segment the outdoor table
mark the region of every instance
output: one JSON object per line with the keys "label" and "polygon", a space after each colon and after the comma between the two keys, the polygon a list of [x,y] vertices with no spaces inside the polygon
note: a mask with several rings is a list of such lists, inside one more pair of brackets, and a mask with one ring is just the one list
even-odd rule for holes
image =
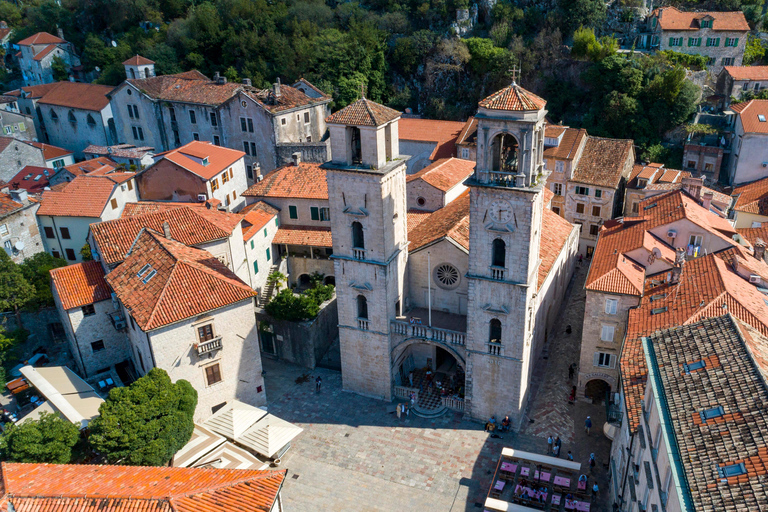
{"label": "outdoor table", "polygon": [[523,467],[521,470],[521,476],[526,477],[528,477],[530,474],[530,468],[526,467]]}
{"label": "outdoor table", "polygon": [[570,488],[571,483],[569,478],[567,478],[560,476],[556,476],[554,479],[554,485],[565,488]]}
{"label": "outdoor table", "polygon": [[577,488],[580,491],[586,491],[587,485],[587,480],[583,480],[585,481],[578,481]]}
{"label": "outdoor table", "polygon": [[511,473],[515,473],[517,470],[518,465],[507,462],[502,462],[500,467],[501,471]]}
{"label": "outdoor table", "polygon": [[586,502],[574,500],[570,500],[566,499],[565,502],[565,510],[576,510],[580,512],[589,512],[590,508],[590,504]]}
{"label": "outdoor table", "polygon": [[492,497],[493,496],[500,496],[500,495],[504,488],[505,484],[504,480],[497,480],[491,492]]}
{"label": "outdoor table", "polygon": [[549,482],[549,481],[551,477],[551,473],[545,472],[542,471],[540,474],[538,470],[536,470],[534,475],[534,479],[537,480],[544,482]]}
{"label": "outdoor table", "polygon": [[560,505],[561,501],[561,495],[559,494],[553,494],[552,501],[552,505]]}

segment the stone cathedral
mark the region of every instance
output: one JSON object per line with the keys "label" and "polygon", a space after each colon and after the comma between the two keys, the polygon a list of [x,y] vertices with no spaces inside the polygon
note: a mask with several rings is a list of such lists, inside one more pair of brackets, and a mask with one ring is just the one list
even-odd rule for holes
{"label": "stone cathedral", "polygon": [[552,195],[545,186],[548,175],[543,159],[545,136],[545,101],[514,83],[478,103],[477,163],[463,193],[432,213],[408,210],[406,194],[406,156],[398,153],[398,112],[363,98],[327,118],[331,141],[332,160],[326,163],[337,293],[343,385],[345,390],[387,400],[417,395],[419,411],[461,410],[479,420],[507,415],[519,426],[530,394],[533,365],[544,347],[572,273],[578,246],[578,229],[547,208]]}

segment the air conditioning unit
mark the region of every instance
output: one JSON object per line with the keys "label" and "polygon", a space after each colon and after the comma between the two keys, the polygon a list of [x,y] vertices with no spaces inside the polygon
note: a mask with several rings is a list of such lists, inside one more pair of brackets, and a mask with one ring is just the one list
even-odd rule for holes
{"label": "air conditioning unit", "polygon": [[127,328],[127,326],[126,321],[122,318],[118,318],[120,319],[115,319],[114,324],[115,329],[118,330],[122,330]]}
{"label": "air conditioning unit", "polygon": [[121,190],[125,192],[126,190],[127,192],[127,186],[126,184],[122,184],[121,186]]}
{"label": "air conditioning unit", "polygon": [[198,194],[197,198],[199,202],[200,201],[203,202],[207,200],[207,195],[205,194]]}
{"label": "air conditioning unit", "polygon": [[120,311],[120,305],[116,294],[115,293],[111,293],[111,298],[113,309],[116,311]]}
{"label": "air conditioning unit", "polygon": [[751,274],[749,278],[749,282],[755,284],[759,283],[761,281],[761,277],[759,275]]}
{"label": "air conditioning unit", "polygon": [[764,168],[768,167],[768,162],[764,162],[760,165]]}
{"label": "air conditioning unit", "polygon": [[677,234],[676,230],[669,230],[667,234],[668,237],[671,238],[676,238]]}

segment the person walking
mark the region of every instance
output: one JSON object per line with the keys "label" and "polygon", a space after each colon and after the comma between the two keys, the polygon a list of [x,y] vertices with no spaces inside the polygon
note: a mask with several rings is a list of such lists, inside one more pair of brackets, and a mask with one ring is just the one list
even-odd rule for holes
{"label": "person walking", "polygon": [[595,454],[591,452],[590,457],[589,464],[590,468],[590,472],[592,472],[593,471],[595,466],[596,466]]}
{"label": "person walking", "polygon": [[599,487],[596,481],[593,485],[592,490],[592,500],[596,500],[599,494]]}
{"label": "person walking", "polygon": [[401,418],[402,410],[402,405],[398,403],[396,407],[396,413],[398,420]]}
{"label": "person walking", "polygon": [[574,460],[573,457],[572,452],[569,450],[567,454],[567,459],[568,461],[572,461]]}
{"label": "person walking", "polygon": [[410,409],[406,403],[403,403],[402,406],[402,411],[406,418],[410,416],[409,415]]}
{"label": "person walking", "polygon": [[552,436],[550,435],[547,440],[548,446],[548,450],[547,455],[549,455],[552,453],[553,449],[553,441],[554,443]]}
{"label": "person walking", "polygon": [[410,400],[410,406],[412,409],[415,405],[416,397],[415,392],[412,391],[409,396]]}
{"label": "person walking", "polygon": [[560,449],[560,445],[556,444],[555,445],[553,451],[553,456],[559,458]]}
{"label": "person walking", "polygon": [[321,377],[319,375],[316,379],[316,392],[320,392],[321,391],[322,381]]}
{"label": "person walking", "polygon": [[588,415],[585,421],[585,431],[587,435],[590,435],[590,430],[592,426],[592,424],[591,417],[589,416]]}
{"label": "person walking", "polygon": [[572,363],[569,367],[569,380],[573,380],[575,370],[573,365]]}
{"label": "person walking", "polygon": [[554,443],[556,447],[560,448],[561,446],[561,439],[557,436]]}

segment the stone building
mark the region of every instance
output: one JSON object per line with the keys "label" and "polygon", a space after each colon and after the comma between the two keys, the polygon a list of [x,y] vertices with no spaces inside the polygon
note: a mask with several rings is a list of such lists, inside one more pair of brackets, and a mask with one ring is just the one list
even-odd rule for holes
{"label": "stone building", "polygon": [[3,245],[3,248],[15,263],[19,263],[39,252],[43,252],[44,248],[37,221],[36,213],[40,205],[38,201],[29,198],[27,191],[21,188],[12,190],[5,188],[0,193],[0,241]]}
{"label": "stone building", "polygon": [[442,208],[462,194],[468,188],[462,183],[473,173],[475,165],[473,161],[454,158],[447,158],[438,160],[414,174],[409,175],[406,180],[406,187],[408,202],[407,206],[409,210],[414,209],[433,211]]}
{"label": "stone building", "polygon": [[25,167],[29,165],[43,167],[45,166],[45,161],[41,150],[16,138],[0,136],[0,181],[4,182],[8,182]]}
{"label": "stone building", "polygon": [[135,146],[131,144],[116,144],[118,145],[106,146],[90,145],[83,152],[86,159],[92,159],[101,157],[108,158],[130,169],[140,170],[153,164],[155,160],[154,148],[147,146]]}
{"label": "stone building", "polygon": [[670,50],[683,53],[707,56],[709,70],[716,74],[725,66],[741,66],[745,50],[747,35],[751,30],[742,11],[723,12],[683,12],[674,7],[661,7],[653,11],[649,17],[650,30],[652,34],[650,41],[651,48],[659,51]]}
{"label": "stone building", "polygon": [[16,112],[0,110],[0,129],[4,135],[16,138],[17,139],[27,141],[36,141],[38,138],[33,118],[30,116]]}
{"label": "stone building", "polygon": [[73,74],[80,65],[80,61],[74,50],[74,46],[62,38],[45,32],[40,32],[18,42],[20,49],[19,65],[21,69],[23,82],[26,86],[30,86],[50,83],[55,81],[52,68],[54,58],[58,57],[64,61],[68,73]]}
{"label": "stone building", "polygon": [[407,174],[413,174],[441,159],[456,157],[456,141],[465,124],[461,122],[425,119],[410,117],[400,118],[398,132],[401,151],[411,157],[407,162]]}
{"label": "stone building", "polygon": [[141,56],[137,54],[123,62],[127,78],[136,79],[149,78],[155,76],[154,61]]}
{"label": "stone building", "polygon": [[42,142],[29,142],[29,144],[42,150],[46,167],[53,169],[57,169],[65,166],[74,164],[75,162],[73,153],[69,150]]}
{"label": "stone building", "polygon": [[706,178],[710,183],[718,183],[724,157],[725,153],[725,149],[721,143],[722,139],[712,135],[703,137],[691,135],[684,145],[683,162],[684,170]]}
{"label": "stone building", "polygon": [[733,97],[737,101],[743,101],[745,94],[756,94],[768,86],[768,66],[725,66],[717,77],[716,92],[723,96],[724,101],[723,106],[727,108],[730,104]]}
{"label": "stone building", "polygon": [[474,116],[470,116],[464,125],[455,142],[457,157],[466,160],[476,161],[477,157],[477,121]]}
{"label": "stone building", "polygon": [[735,114],[733,118],[733,132],[732,153],[729,160],[728,179],[730,184],[739,185],[760,179],[768,176],[768,100],[752,100],[745,103],[733,104],[730,108]]}

